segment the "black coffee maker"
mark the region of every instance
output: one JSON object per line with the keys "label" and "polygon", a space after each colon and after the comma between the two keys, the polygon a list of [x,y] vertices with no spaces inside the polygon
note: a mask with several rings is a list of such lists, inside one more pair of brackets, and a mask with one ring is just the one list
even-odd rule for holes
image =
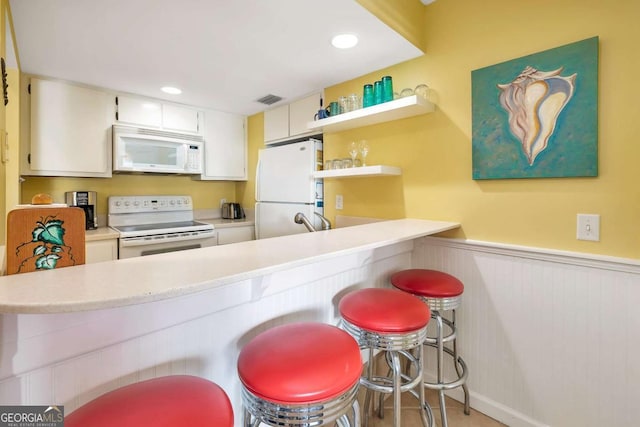
{"label": "black coffee maker", "polygon": [[97,193],[94,191],[73,191],[65,193],[65,201],[68,206],[78,207],[83,209],[85,212],[85,219],[86,221],[85,230],[98,229],[97,214]]}

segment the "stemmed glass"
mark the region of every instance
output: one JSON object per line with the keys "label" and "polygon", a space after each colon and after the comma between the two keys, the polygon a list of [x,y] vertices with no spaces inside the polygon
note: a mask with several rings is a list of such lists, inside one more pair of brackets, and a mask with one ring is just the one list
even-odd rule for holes
{"label": "stemmed glass", "polygon": [[366,157],[370,149],[368,144],[366,140],[361,140],[358,145],[358,148],[361,155],[362,161],[362,167],[366,166]]}
{"label": "stemmed glass", "polygon": [[349,150],[348,152],[352,160],[352,165],[356,167],[356,159],[359,151],[358,144],[356,141],[352,141],[349,145]]}

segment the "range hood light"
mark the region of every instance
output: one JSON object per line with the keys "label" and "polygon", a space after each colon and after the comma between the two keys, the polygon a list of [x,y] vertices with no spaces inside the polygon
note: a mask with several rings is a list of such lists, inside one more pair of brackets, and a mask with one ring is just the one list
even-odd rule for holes
{"label": "range hood light", "polygon": [[331,44],[335,47],[341,49],[346,49],[354,47],[358,43],[358,39],[356,35],[352,34],[340,34],[332,37]]}
{"label": "range hood light", "polygon": [[177,95],[182,93],[182,89],[181,91],[180,89],[175,87],[166,86],[161,88],[162,91],[168,94]]}

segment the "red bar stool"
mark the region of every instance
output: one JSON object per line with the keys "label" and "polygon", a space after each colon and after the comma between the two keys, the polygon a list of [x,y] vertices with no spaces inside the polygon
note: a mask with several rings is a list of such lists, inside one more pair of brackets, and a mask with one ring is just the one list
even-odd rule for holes
{"label": "red bar stool", "polygon": [[109,392],[82,406],[65,417],[64,423],[65,427],[138,427],[143,426],[166,427],[233,427],[233,410],[227,395],[218,385],[205,379],[193,376],[177,375],[152,379],[132,384]]}
{"label": "red bar stool", "polygon": [[289,324],[270,329],[253,338],[241,351],[238,360],[238,372],[242,385],[243,415],[243,427],[256,426],[262,423],[271,426],[308,426],[329,425],[336,420],[340,426],[358,427],[360,423],[357,394],[362,366],[361,355],[357,344],[351,336],[337,327],[325,324],[304,322]]}
{"label": "red bar stool", "polygon": [[[423,375],[423,343],[427,335],[427,325],[430,319],[430,310],[417,298],[394,289],[368,288],[350,292],[340,300],[339,307],[342,327],[358,341],[360,348],[368,351],[369,361],[366,375],[361,377],[360,382],[366,389],[364,410],[365,426],[368,425],[369,409],[373,391],[380,393],[379,416],[384,417],[382,401],[384,394],[392,394],[394,405],[394,427],[401,427],[401,393],[410,392],[420,403],[422,424],[426,427],[433,426],[433,415],[430,407],[424,398]],[[374,371],[374,351],[383,351],[390,371],[385,375],[377,375]],[[408,368],[404,374],[401,367],[404,362]]]}
{"label": "red bar stool", "polygon": [[[424,344],[437,349],[437,379],[435,383],[425,381],[424,385],[428,388],[438,390],[442,423],[442,427],[448,427],[444,391],[460,387],[464,390],[464,414],[469,415],[470,411],[469,394],[466,382],[468,371],[464,360],[458,355],[456,341],[456,331],[455,310],[459,307],[464,289],[463,283],[452,275],[440,271],[424,269],[411,269],[398,272],[392,275],[390,280],[392,285],[401,290],[420,297],[431,310],[431,316],[436,322],[436,337],[426,337]],[[446,381],[444,377],[444,356],[445,352],[452,357],[457,376],[456,380]],[[441,311],[451,311],[451,320],[445,318],[441,315]],[[444,328],[445,324],[450,332],[445,335]],[[451,348],[447,347],[446,343],[451,343]]]}

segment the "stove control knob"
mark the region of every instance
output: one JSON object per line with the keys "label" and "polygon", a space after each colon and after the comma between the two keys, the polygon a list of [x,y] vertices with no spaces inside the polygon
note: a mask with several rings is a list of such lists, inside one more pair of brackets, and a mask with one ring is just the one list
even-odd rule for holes
{"label": "stove control knob", "polygon": [[171,206],[174,206],[175,204],[175,200],[171,200],[170,203]]}
{"label": "stove control knob", "polygon": [[115,204],[115,206],[119,206],[117,207],[121,206],[121,202],[120,201],[116,201]]}
{"label": "stove control knob", "polygon": [[129,201],[125,201],[124,204],[127,208],[130,204],[130,202]]}

